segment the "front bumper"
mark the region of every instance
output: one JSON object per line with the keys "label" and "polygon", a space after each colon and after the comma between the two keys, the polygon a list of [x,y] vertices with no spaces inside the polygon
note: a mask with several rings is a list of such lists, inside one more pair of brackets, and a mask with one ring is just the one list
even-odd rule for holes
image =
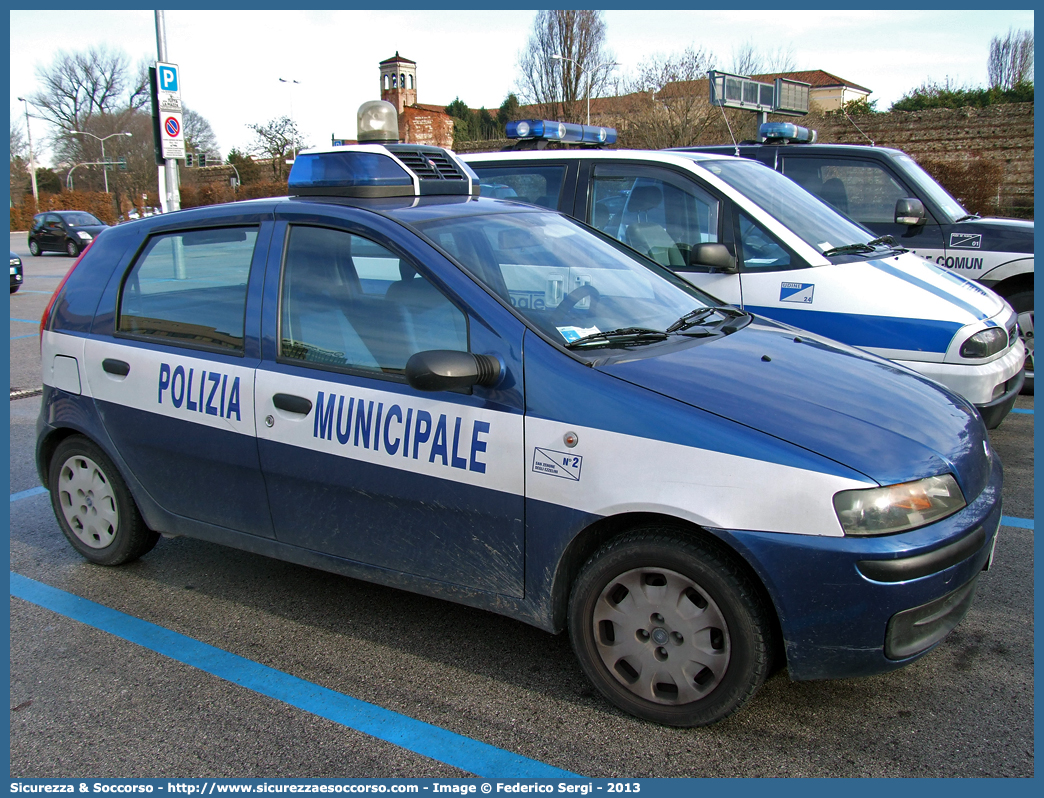
{"label": "front bumper", "polygon": [[860,677],[896,669],[929,651],[961,620],[971,603],[975,580],[989,560],[1000,523],[1002,468],[995,456],[987,486],[966,508],[945,520],[905,533],[876,537],[825,537],[756,532],[725,531],[721,533],[745,556],[763,580],[776,608],[786,645],[787,667],[792,680]]}
{"label": "front bumper", "polygon": [[1024,345],[1020,339],[997,359],[981,364],[959,364],[924,361],[895,360],[900,364],[943,385],[978,407],[983,407],[997,402],[997,388],[1004,386],[1024,369],[1026,354]]}

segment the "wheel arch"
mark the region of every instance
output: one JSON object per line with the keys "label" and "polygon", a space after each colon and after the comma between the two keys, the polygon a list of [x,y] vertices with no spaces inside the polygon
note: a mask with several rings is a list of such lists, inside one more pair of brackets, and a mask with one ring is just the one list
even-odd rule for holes
{"label": "wheel arch", "polygon": [[743,551],[719,534],[686,520],[657,512],[630,512],[598,519],[579,532],[568,544],[559,560],[550,591],[553,632],[565,630],[570,591],[585,563],[602,545],[635,529],[652,526],[669,528],[715,549],[745,573],[757,590],[765,607],[770,609],[770,619],[773,626],[775,649],[772,653],[775,663],[785,663],[785,644],[780,619],[780,611],[759,570],[753,565]]}

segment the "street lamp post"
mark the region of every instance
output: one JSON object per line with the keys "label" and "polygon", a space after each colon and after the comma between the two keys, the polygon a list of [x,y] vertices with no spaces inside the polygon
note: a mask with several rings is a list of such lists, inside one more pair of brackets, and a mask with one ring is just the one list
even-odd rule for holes
{"label": "street lamp post", "polygon": [[551,56],[551,60],[566,61],[571,62],[581,72],[586,72],[588,78],[587,101],[587,124],[590,125],[590,103],[592,88],[593,76],[593,72],[598,69],[609,66],[615,65],[615,62],[605,62],[586,69],[575,60],[556,53]]}
{"label": "street lamp post", "polygon": [[30,159],[31,182],[34,200],[38,205],[38,192],[35,163],[29,126],[28,100],[18,96],[19,101],[23,102],[25,110],[28,143]]}
{"label": "street lamp post", "polygon": [[293,85],[301,85],[296,79],[284,79],[280,77],[278,80],[282,83],[288,84],[290,95],[290,117],[294,133],[294,137],[292,143],[293,160],[296,160],[296,129],[294,125],[293,104],[292,99]]}
{"label": "street lamp post", "polygon": [[104,182],[105,192],[109,193],[107,174],[108,165],[104,148],[104,143],[107,139],[119,136],[133,137],[131,132],[122,132],[111,134],[105,137],[100,137],[94,134],[84,131],[71,131],[72,133],[80,135],[87,135],[97,139],[101,142],[101,148],[104,176]]}

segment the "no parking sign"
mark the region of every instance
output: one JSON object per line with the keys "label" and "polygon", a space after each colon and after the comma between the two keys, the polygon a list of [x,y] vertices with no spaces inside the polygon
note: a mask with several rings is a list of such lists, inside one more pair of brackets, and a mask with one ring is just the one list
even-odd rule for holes
{"label": "no parking sign", "polygon": [[185,149],[182,120],[182,112],[179,69],[176,64],[156,62],[157,96],[159,106],[160,122],[161,155],[165,159],[185,157]]}

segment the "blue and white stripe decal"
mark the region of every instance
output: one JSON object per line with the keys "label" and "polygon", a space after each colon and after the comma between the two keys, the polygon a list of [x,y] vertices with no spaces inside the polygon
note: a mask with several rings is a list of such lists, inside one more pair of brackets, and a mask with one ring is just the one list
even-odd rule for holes
{"label": "blue and white stripe decal", "polygon": [[851,346],[867,349],[945,354],[953,337],[964,325],[950,321],[852,313],[841,313],[807,308],[769,307],[746,304],[745,309],[754,313],[843,342]]}
{"label": "blue and white stripe decal", "polygon": [[[229,358],[204,359],[188,353],[176,355],[139,346],[51,333],[45,343],[45,356],[87,350],[80,366],[86,394],[102,400],[189,422],[228,430],[295,447],[513,495],[520,495],[599,516],[630,512],[661,512],[710,527],[835,536],[843,534],[831,505],[834,492],[876,485],[872,482],[703,448],[490,409],[466,396],[449,402],[404,391],[361,387],[358,379],[333,381],[317,370],[315,378],[228,363]],[[307,415],[276,409],[272,399],[277,392],[303,397],[313,404]],[[130,363],[129,375],[122,377],[103,371],[101,361],[110,356]],[[571,430],[580,438],[576,448],[564,444],[564,435]]]}
{"label": "blue and white stripe decal", "polygon": [[[632,512],[656,512],[678,517],[707,527],[841,537],[842,531],[832,505],[832,496],[838,491],[878,486],[874,483],[719,452],[528,416],[525,421],[527,449],[527,498],[603,516]],[[576,435],[576,445],[571,447],[565,443],[567,432]]]}
{"label": "blue and white stripe decal", "polygon": [[[258,438],[310,450],[516,495],[524,495],[522,414],[496,411],[462,402],[441,401],[432,397],[448,394],[413,395],[324,380],[322,371],[307,377],[261,369],[256,374],[257,418],[273,420],[258,425]],[[294,394],[312,401],[312,410],[307,416],[281,410],[272,403],[276,393]]]}
{"label": "blue and white stripe decal", "polygon": [[890,261],[885,259],[870,261],[872,265],[933,295],[952,302],[972,317],[969,321],[983,321],[1001,309],[998,303],[990,301],[988,293],[979,285],[933,264],[926,266],[922,259],[912,260],[910,252]]}

